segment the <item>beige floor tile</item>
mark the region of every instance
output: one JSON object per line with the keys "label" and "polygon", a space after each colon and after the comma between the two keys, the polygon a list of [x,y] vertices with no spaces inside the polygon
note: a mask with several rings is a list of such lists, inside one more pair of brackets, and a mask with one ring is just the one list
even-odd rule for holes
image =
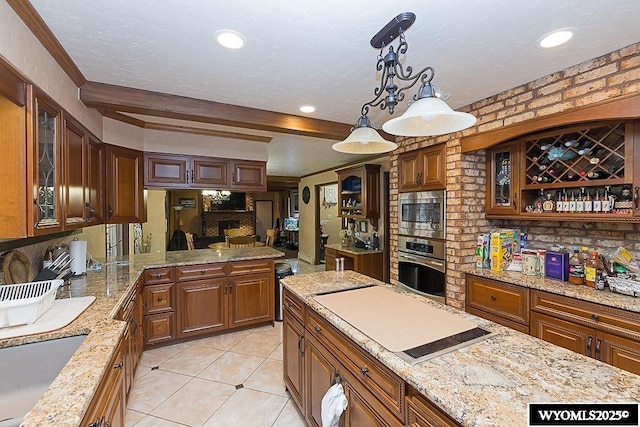
{"label": "beige floor tile", "polygon": [[159,370],[154,370],[149,373],[138,380],[132,386],[126,406],[130,409],[147,414],[191,380],[193,378],[188,376]]}
{"label": "beige floor tile", "polygon": [[194,378],[150,413],[152,415],[176,422],[192,426],[202,426],[211,416],[236,390],[234,386],[197,378]]}
{"label": "beige floor tile", "polygon": [[284,397],[288,397],[283,380],[283,365],[281,361],[266,359],[251,375],[243,384],[245,388],[276,394]]}
{"label": "beige floor tile", "polygon": [[272,425],[285,405],[288,399],[284,397],[243,388],[236,391],[208,421],[204,426],[209,427],[233,426],[252,427],[263,427]]}
{"label": "beige floor tile", "polygon": [[160,369],[162,370],[193,376],[195,376],[206,368],[217,359],[224,354],[224,351],[212,348],[200,346],[192,346],[177,354],[177,355],[160,365]]}
{"label": "beige floor tile", "polygon": [[133,426],[143,418],[145,417],[145,414],[135,411],[128,409],[126,409],[125,416],[125,427],[131,427]]}
{"label": "beige floor tile", "polygon": [[281,342],[278,347],[270,354],[268,358],[270,359],[282,361],[283,359],[283,345]]}
{"label": "beige floor tile", "polygon": [[234,352],[243,353],[265,358],[271,354],[281,342],[281,337],[277,336],[257,333],[252,333],[235,345],[231,350]]}
{"label": "beige floor tile", "polygon": [[269,325],[264,326],[256,328],[251,330],[252,333],[258,333],[277,336],[281,337],[282,335],[282,322],[275,322],[275,326]]}
{"label": "beige floor tile", "polygon": [[139,363],[144,366],[151,367],[159,366],[159,365],[168,360],[187,348],[190,347],[190,343],[181,343],[173,345],[149,350],[143,352],[142,356]]}
{"label": "beige floor tile", "polygon": [[206,338],[200,339],[192,342],[193,345],[197,345],[202,346],[224,350],[229,350],[235,345],[250,334],[250,331],[238,331]]}
{"label": "beige floor tile", "polygon": [[231,385],[235,385],[242,384],[255,370],[263,362],[264,358],[249,355],[231,352],[227,352],[218,359],[198,375],[198,378],[201,378],[216,381]]}
{"label": "beige floor tile", "polygon": [[151,416],[152,415],[147,415],[139,422],[134,427],[182,427],[185,425],[175,423],[171,421]]}
{"label": "beige floor tile", "polygon": [[289,400],[275,422],[272,427],[307,427],[303,417],[298,410],[294,402],[290,398]]}
{"label": "beige floor tile", "polygon": [[150,372],[152,371],[152,367],[144,366],[140,364],[138,364],[134,377],[134,382],[139,379],[146,375]]}

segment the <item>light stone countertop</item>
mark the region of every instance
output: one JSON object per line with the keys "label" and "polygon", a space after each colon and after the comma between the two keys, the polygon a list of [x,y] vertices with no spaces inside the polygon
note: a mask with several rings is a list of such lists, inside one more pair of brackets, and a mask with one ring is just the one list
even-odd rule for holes
{"label": "light stone countertop", "polygon": [[347,248],[342,247],[342,243],[336,243],[334,244],[329,244],[324,246],[327,247],[338,250],[343,252],[352,254],[356,255],[374,253],[383,253],[383,250],[374,250],[362,248],[357,248],[354,246],[350,246]]}
{"label": "light stone countertop", "polygon": [[187,265],[273,258],[283,257],[284,253],[268,247],[230,249],[179,251],[156,254],[140,254],[121,258],[116,261],[104,264],[102,272],[89,272],[83,277],[71,280],[71,286],[65,285],[59,292],[59,297],[80,297],[90,295],[96,296],[96,301],[75,320],[65,327],[51,332],[15,338],[0,340],[0,348],[79,335],[87,335],[86,338],[35,406],[26,416],[23,427],[40,426],[78,426],[83,418],[121,338],[126,328],[125,322],[114,319],[120,307],[131,293],[136,282],[145,268]]}
{"label": "light stone countertop", "polygon": [[[330,271],[288,277],[281,280],[284,285],[329,322],[419,391],[438,407],[465,426],[528,426],[527,404],[534,402],[640,402],[640,376],[633,374],[456,309],[351,271],[339,272]],[[389,351],[331,312],[313,298],[317,293],[353,288],[366,284],[374,284],[387,287],[419,301],[471,320],[480,326],[495,333],[486,340],[415,365],[408,364],[395,354]],[[418,327],[416,319],[407,319],[407,327]]]}
{"label": "light stone countertop", "polygon": [[531,276],[525,275],[519,272],[495,272],[488,269],[478,269],[474,267],[469,267],[462,270],[466,273],[505,282],[523,287],[540,290],[556,294],[626,310],[636,312],[640,312],[640,298],[616,293],[611,291],[607,288],[601,291],[587,286],[577,285],[559,280],[536,276]]}

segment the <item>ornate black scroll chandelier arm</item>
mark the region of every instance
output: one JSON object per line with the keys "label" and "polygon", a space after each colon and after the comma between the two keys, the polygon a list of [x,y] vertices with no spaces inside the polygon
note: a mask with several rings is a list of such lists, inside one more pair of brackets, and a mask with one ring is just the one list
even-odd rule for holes
{"label": "ornate black scroll chandelier arm", "polygon": [[[423,86],[430,83],[434,76],[434,68],[427,66],[413,76],[413,68],[409,65],[405,69],[399,60],[399,56],[407,53],[408,47],[400,21],[396,18],[397,23],[390,34],[380,35],[376,35],[372,41],[373,46],[375,38],[383,37],[389,41],[399,37],[399,42],[396,49],[393,45],[388,45],[388,52],[383,57],[383,49],[386,47],[382,41],[377,40],[380,45],[380,52],[376,66],[377,71],[381,71],[382,73],[379,86],[374,89],[374,98],[362,106],[363,116],[368,112],[368,107],[378,107],[382,110],[388,109],[390,114],[394,114],[395,105],[403,101],[406,91],[414,87],[416,83],[420,80]],[[408,82],[405,86],[399,87],[394,80],[396,77],[399,82]],[[408,26],[414,21],[407,22]],[[393,19],[390,24],[394,23]]]}

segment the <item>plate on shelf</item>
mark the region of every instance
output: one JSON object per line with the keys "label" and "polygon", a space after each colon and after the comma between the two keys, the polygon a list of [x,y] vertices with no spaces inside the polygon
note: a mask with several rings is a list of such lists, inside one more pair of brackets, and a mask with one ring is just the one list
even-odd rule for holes
{"label": "plate on shelf", "polygon": [[23,253],[16,250],[13,250],[6,253],[3,258],[2,265],[2,270],[4,274],[6,283],[11,284],[31,282],[35,276],[32,270],[30,260]]}

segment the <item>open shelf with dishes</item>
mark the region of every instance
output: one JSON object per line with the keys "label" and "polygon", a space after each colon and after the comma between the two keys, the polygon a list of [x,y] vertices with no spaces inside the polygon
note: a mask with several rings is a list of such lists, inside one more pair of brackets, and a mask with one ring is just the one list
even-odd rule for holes
{"label": "open shelf with dishes", "polygon": [[378,207],[379,201],[379,177],[380,165],[366,164],[361,166],[338,170],[339,194],[339,203],[340,217],[350,219],[368,219],[374,228],[377,228],[377,221],[379,217]]}
{"label": "open shelf with dishes", "polygon": [[579,124],[519,137],[487,150],[487,218],[507,218],[516,216],[522,219],[605,222],[614,221],[640,222],[640,171],[634,174],[634,165],[640,165],[639,126],[632,122],[617,121]]}

